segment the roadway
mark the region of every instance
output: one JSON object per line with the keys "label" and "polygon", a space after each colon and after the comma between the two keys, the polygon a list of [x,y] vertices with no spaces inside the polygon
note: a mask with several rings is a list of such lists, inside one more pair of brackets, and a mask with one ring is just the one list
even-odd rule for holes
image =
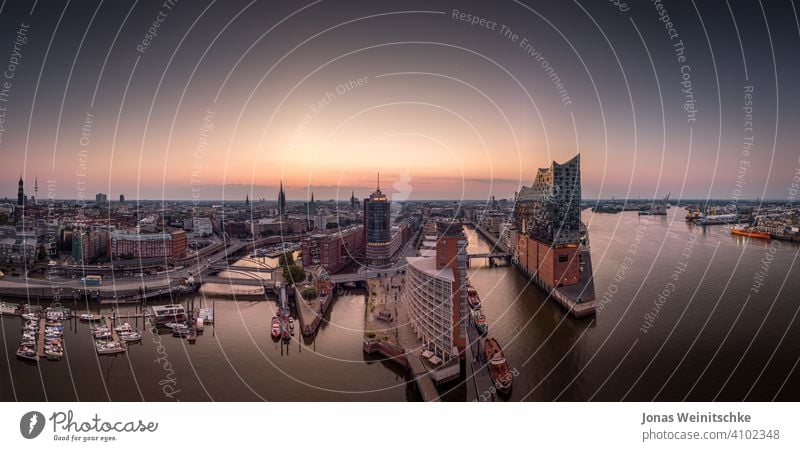
{"label": "roadway", "polygon": [[[104,278],[104,283],[100,285],[85,284],[79,277],[72,278],[55,275],[49,275],[49,279],[40,279],[25,277],[6,276],[0,280],[0,294],[7,295],[25,295],[32,292],[44,295],[47,290],[61,289],[76,292],[87,292],[110,295],[120,295],[126,293],[138,292],[143,289],[152,291],[174,286],[176,282],[193,277],[199,282],[203,282],[203,275],[214,270],[213,265],[239,252],[249,246],[260,247],[275,239],[271,237],[254,241],[250,240],[243,241],[235,239],[229,241],[226,246],[206,257],[196,256],[192,265],[185,259],[183,268],[166,271],[156,275],[145,275],[121,277],[117,276]],[[305,235],[284,237],[291,241],[302,239]]]}

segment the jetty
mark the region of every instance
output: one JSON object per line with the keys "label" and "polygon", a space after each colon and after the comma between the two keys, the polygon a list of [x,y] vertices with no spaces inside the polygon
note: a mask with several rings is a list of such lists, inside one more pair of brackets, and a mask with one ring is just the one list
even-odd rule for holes
{"label": "jetty", "polygon": [[483,351],[482,352],[481,336],[474,324],[470,319],[467,331],[467,337],[469,344],[467,348],[467,358],[469,362],[468,367],[470,371],[468,378],[472,378],[474,387],[476,392],[476,401],[482,402],[493,401],[497,398],[491,395],[495,393]]}
{"label": "jetty", "polygon": [[37,353],[40,358],[45,358],[45,319],[42,317],[39,321],[39,327],[37,341],[37,350],[36,348]]}
{"label": "jetty", "polygon": [[417,355],[407,354],[407,357],[406,357],[411,374],[415,381],[424,401],[429,402],[439,401],[439,395],[432,380],[429,375],[429,371]]}
{"label": "jetty", "polygon": [[112,335],[112,340],[119,343],[123,343],[122,342],[114,326],[112,321],[110,317],[106,317],[104,318],[106,327],[108,327]]}
{"label": "jetty", "polygon": [[332,303],[333,297],[333,291],[332,291],[321,297],[308,301],[303,298],[300,289],[295,286],[295,296],[298,313],[298,319],[300,323],[303,336],[313,336],[316,332],[320,325],[323,317]]}

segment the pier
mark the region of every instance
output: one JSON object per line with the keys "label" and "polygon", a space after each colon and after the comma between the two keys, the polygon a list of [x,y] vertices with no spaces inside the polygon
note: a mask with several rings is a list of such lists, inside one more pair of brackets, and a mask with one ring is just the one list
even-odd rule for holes
{"label": "pier", "polygon": [[44,318],[39,319],[39,320],[39,327],[37,341],[37,350],[36,348],[37,353],[40,358],[45,358],[45,322],[46,322]]}
{"label": "pier", "polygon": [[122,342],[116,330],[112,321],[110,317],[105,317],[104,319],[106,327],[108,327],[112,335],[112,340],[121,344]]}
{"label": "pier", "polygon": [[316,332],[320,325],[323,317],[332,303],[333,297],[333,290],[321,298],[319,297],[310,301],[306,301],[297,287],[294,287],[298,314],[298,320],[300,321],[302,336],[313,336]]}
{"label": "pier", "polygon": [[439,395],[426,367],[417,355],[407,354],[406,357],[411,374],[415,381],[422,397],[425,402],[432,402],[439,401]]}
{"label": "pier", "polygon": [[482,337],[470,319],[467,331],[467,337],[469,344],[467,348],[468,367],[471,374],[467,376],[472,378],[476,394],[476,401],[486,402],[487,401],[493,401],[497,398],[494,396],[495,390],[489,374],[488,366],[485,360],[482,348]]}

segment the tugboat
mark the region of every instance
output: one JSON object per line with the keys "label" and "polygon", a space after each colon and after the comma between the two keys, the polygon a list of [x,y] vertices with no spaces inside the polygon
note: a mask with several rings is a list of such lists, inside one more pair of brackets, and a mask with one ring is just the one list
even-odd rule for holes
{"label": "tugboat", "polygon": [[472,285],[467,285],[468,302],[471,309],[475,310],[481,308],[481,301],[476,289]]}
{"label": "tugboat", "polygon": [[471,312],[472,319],[475,326],[478,331],[481,335],[485,335],[488,331],[488,324],[485,316],[480,309],[476,309]]}
{"label": "tugboat", "polygon": [[499,344],[495,338],[491,337],[485,340],[484,347],[484,352],[488,365],[490,376],[495,387],[499,393],[504,394],[510,393],[512,385],[513,377],[505,357]]}

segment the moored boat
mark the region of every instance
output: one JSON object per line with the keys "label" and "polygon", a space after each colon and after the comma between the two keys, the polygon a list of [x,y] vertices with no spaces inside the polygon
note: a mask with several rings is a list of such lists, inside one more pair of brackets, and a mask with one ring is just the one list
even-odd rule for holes
{"label": "moored boat", "polygon": [[747,236],[745,237],[764,239],[770,240],[772,238],[770,233],[759,231],[751,228],[747,228],[738,224],[737,226],[732,227],[730,232],[732,235]]}
{"label": "moored boat", "polygon": [[152,306],[151,308],[153,315],[152,320],[158,325],[162,325],[171,322],[182,322],[187,320],[187,315],[184,307],[179,304],[170,304],[166,305],[160,305]]}
{"label": "moored boat", "polygon": [[506,359],[499,344],[495,338],[491,337],[485,340],[484,345],[484,352],[488,365],[489,373],[493,383],[498,392],[505,394],[509,393],[512,385],[513,377]]}
{"label": "moored boat", "polygon": [[185,325],[180,325],[178,326],[173,328],[172,331],[172,335],[175,337],[183,338],[188,336],[189,334],[189,328]]}
{"label": "moored boat", "polygon": [[142,340],[142,336],[141,333],[133,331],[128,331],[130,332],[121,332],[119,335],[120,339],[124,341],[125,342],[138,342]]}
{"label": "moored boat", "polygon": [[38,362],[39,357],[34,348],[26,346],[21,345],[18,349],[16,353],[17,357],[26,360]]}
{"label": "moored boat", "polygon": [[98,321],[102,319],[102,316],[94,314],[86,313],[80,315],[79,320],[89,322]]}
{"label": "moored boat", "polygon": [[467,291],[468,303],[471,309],[475,310],[481,308],[481,301],[476,289],[472,285],[467,285]]}
{"label": "moored boat", "polygon": [[128,323],[127,322],[119,326],[115,327],[115,331],[120,332],[129,332],[133,331],[133,330],[132,326]]}
{"label": "moored boat", "polygon": [[488,332],[488,324],[485,316],[480,309],[472,310],[472,319],[475,326],[479,333],[483,335]]}
{"label": "moored boat", "polygon": [[103,355],[109,355],[121,353],[125,352],[124,348],[120,342],[112,341],[108,341],[99,340],[95,341],[96,354]]}

